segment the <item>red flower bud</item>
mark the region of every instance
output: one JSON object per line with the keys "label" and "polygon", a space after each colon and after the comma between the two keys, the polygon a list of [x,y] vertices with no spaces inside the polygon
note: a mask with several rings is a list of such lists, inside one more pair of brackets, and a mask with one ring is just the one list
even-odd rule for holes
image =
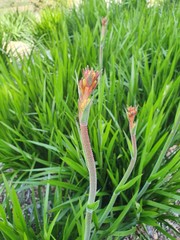
{"label": "red flower bud", "polygon": [[134,125],[134,119],[137,113],[137,107],[133,107],[131,106],[127,108],[127,116],[129,121],[130,129],[133,129]]}
{"label": "red flower bud", "polygon": [[79,113],[82,113],[85,107],[86,107],[90,100],[89,98],[91,94],[96,87],[98,82],[99,73],[98,71],[90,70],[88,66],[87,68],[83,70],[83,76],[81,80],[79,82]]}

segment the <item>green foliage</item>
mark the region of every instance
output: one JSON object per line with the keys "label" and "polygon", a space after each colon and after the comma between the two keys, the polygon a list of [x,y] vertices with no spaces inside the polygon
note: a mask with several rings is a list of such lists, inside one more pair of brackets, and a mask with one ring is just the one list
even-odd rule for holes
{"label": "green foliage", "polygon": [[12,40],[25,40],[29,42],[32,41],[31,26],[34,19],[35,19],[33,15],[29,12],[21,12],[16,11],[15,13],[8,13],[2,14],[0,22],[0,31],[4,38],[3,40],[5,41]]}
{"label": "green foliage", "polygon": [[[9,58],[1,52],[0,59],[0,160],[2,164],[1,168],[0,183],[4,183],[0,190],[0,194],[6,191],[6,196],[0,208],[0,239],[72,239],[81,239],[83,235],[84,213],[86,207],[88,183],[88,175],[80,141],[77,114],[77,82],[81,77],[81,70],[88,65],[99,70],[99,51],[101,24],[101,17],[108,16],[107,32],[104,41],[104,55],[102,76],[99,83],[99,89],[95,95],[89,118],[89,132],[97,165],[98,185],[97,199],[100,207],[93,213],[94,227],[94,239],[103,239],[108,236],[108,239],[120,239],[129,234],[136,234],[136,224],[152,225],[168,237],[162,226],[167,219],[178,222],[179,207],[174,204],[180,197],[178,191],[180,187],[180,154],[179,150],[180,138],[180,94],[180,79],[179,75],[180,67],[179,33],[180,3],[167,3],[158,8],[148,8],[143,4],[138,4],[139,1],[126,1],[122,4],[112,4],[108,10],[104,1],[89,0],[77,9],[66,10],[52,9],[43,13],[40,22],[33,22],[33,29],[29,30],[20,15],[15,17],[13,37],[11,35],[12,20],[7,26],[5,32],[9,34],[10,38],[19,39],[19,34],[30,36],[37,45],[30,58],[17,61]],[[127,105],[138,105],[137,143],[138,149],[137,162],[132,175],[127,184],[120,189],[121,192],[110,214],[101,227],[97,224],[120,180],[128,167],[130,160],[128,123],[125,109]],[[19,194],[27,191],[31,190],[31,205],[24,207],[21,203]],[[167,150],[176,143],[178,150],[167,158]],[[29,210],[31,215],[26,217]]]}

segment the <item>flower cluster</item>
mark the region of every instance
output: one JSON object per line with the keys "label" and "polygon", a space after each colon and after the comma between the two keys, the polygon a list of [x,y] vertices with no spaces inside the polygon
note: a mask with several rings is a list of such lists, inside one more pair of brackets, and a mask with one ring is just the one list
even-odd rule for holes
{"label": "flower cluster", "polygon": [[129,124],[131,131],[134,127],[134,119],[137,113],[137,107],[135,107],[129,106],[127,109],[127,115],[129,122]]}
{"label": "flower cluster", "polygon": [[90,70],[88,66],[87,68],[83,70],[83,76],[81,80],[79,82],[79,103],[78,101],[79,107],[79,111],[80,117],[83,114],[84,110],[88,105],[90,101],[90,96],[95,88],[96,88],[98,81],[99,73],[98,71]]}

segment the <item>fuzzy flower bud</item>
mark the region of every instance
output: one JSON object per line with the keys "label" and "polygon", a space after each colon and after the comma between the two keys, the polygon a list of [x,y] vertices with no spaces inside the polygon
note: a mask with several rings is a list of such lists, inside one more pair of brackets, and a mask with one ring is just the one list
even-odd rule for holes
{"label": "fuzzy flower bud", "polygon": [[102,26],[106,26],[107,24],[107,18],[105,16],[104,19],[103,17],[101,21],[102,25]]}
{"label": "fuzzy flower bud", "polygon": [[134,120],[137,113],[137,107],[133,107],[131,106],[127,108],[127,116],[129,121],[129,125],[131,130],[133,129],[135,124],[134,125]]}
{"label": "fuzzy flower bud", "polygon": [[90,70],[88,66],[87,68],[83,70],[83,76],[81,80],[79,82],[79,86],[78,84],[79,90],[79,100],[78,104],[79,110],[79,116],[81,120],[82,114],[83,114],[85,109],[90,103],[90,96],[95,88],[96,88],[98,81],[99,73],[98,71]]}

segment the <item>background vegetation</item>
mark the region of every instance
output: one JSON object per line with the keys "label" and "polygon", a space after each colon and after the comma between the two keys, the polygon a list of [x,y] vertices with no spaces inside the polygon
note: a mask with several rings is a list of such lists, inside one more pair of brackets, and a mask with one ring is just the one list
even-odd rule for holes
{"label": "background vegetation", "polygon": [[[125,1],[121,4],[113,4],[107,9],[105,2],[101,0],[95,0],[86,1],[76,9],[45,9],[39,22],[28,14],[14,13],[17,15],[8,15],[7,22],[1,20],[0,85],[0,154],[1,168],[0,181],[1,185],[0,192],[1,197],[0,214],[0,239],[50,239],[81,239],[84,231],[84,213],[86,205],[88,189],[88,175],[79,136],[77,109],[77,82],[81,77],[81,70],[88,65],[99,71],[99,55],[101,24],[102,17],[107,16],[108,20],[107,32],[103,43],[104,48],[103,71],[90,115],[89,124],[89,132],[97,165],[98,185],[97,199],[101,203],[94,216],[94,239],[120,239],[132,233],[136,240],[140,224],[144,230],[139,234],[148,239],[147,226],[153,226],[164,234],[166,238],[177,239],[164,230],[164,226],[168,225],[172,230],[173,234],[177,234],[177,230],[170,224],[169,219],[179,223],[180,206],[175,204],[180,200],[179,192],[180,186],[180,153],[179,149],[180,135],[180,94],[180,22],[180,3],[167,1],[159,7],[149,8],[140,1]],[[137,132],[138,158],[131,179],[139,174],[140,178],[120,195],[109,217],[99,229],[98,220],[108,203],[113,191],[118,184],[128,166],[130,159],[127,140],[128,132],[128,123],[125,110],[128,105],[138,105]],[[19,59],[7,56],[3,47],[3,36],[4,32],[12,40],[30,40],[33,45],[33,50],[29,58]],[[167,158],[168,149],[175,145],[176,150]],[[14,31],[10,30],[13,18]]]}

